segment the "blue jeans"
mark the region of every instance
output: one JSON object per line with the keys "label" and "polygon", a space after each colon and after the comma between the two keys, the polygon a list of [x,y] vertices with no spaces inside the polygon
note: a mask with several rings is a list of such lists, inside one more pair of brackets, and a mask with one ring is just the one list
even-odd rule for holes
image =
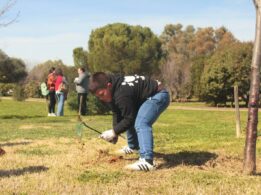
{"label": "blue jeans", "polygon": [[63,92],[58,92],[60,93],[56,93],[57,101],[58,101],[57,112],[57,116],[63,116],[64,114],[64,106],[65,96]]}
{"label": "blue jeans", "polygon": [[127,130],[127,132],[128,146],[133,149],[139,149],[140,155],[141,158],[150,159],[148,160],[153,160],[153,149],[154,145],[153,138],[152,126],[153,124],[163,111],[168,107],[170,99],[169,94],[166,90],[162,90],[153,96],[149,98],[143,103],[139,109],[135,122],[134,128]]}

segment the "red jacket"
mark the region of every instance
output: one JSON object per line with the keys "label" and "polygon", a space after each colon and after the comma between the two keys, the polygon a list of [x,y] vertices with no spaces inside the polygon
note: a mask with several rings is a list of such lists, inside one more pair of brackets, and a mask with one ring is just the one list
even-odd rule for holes
{"label": "red jacket", "polygon": [[59,86],[63,81],[63,76],[59,75],[58,75],[56,79],[55,86],[55,91],[58,91],[59,87]]}
{"label": "red jacket", "polygon": [[50,73],[48,76],[47,83],[47,87],[49,91],[54,91],[55,90],[56,76],[54,73]]}

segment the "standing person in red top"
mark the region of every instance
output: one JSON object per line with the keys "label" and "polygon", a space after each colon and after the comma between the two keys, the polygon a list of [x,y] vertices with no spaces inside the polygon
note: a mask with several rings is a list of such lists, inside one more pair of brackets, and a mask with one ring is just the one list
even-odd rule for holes
{"label": "standing person in red top", "polygon": [[53,66],[49,71],[48,77],[47,80],[47,89],[49,90],[49,94],[46,96],[49,100],[48,107],[48,116],[56,116],[55,111],[56,98],[55,93],[55,86],[56,78],[55,69]]}
{"label": "standing person in red top", "polygon": [[63,116],[64,114],[64,102],[66,98],[67,93],[61,89],[61,84],[63,83],[67,85],[68,85],[68,81],[67,83],[65,76],[64,78],[63,73],[61,69],[59,68],[55,71],[57,78],[56,76],[55,91],[58,103],[57,112],[57,116]]}

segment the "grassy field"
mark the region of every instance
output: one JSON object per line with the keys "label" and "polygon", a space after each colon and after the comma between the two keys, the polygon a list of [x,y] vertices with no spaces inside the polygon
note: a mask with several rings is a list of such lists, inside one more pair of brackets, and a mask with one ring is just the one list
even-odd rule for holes
{"label": "grassy field", "polygon": [[[17,102],[10,100],[1,100],[0,105],[0,147],[5,150],[6,154],[0,157],[0,194],[127,194],[233,194],[260,194],[261,184],[261,150],[260,135],[257,142],[257,176],[246,176],[242,174],[242,168],[244,141],[244,136],[236,140],[235,135],[234,112],[223,110],[197,110],[189,109],[183,110],[179,104],[171,105],[154,125],[155,149],[155,158],[158,168],[155,172],[131,172],[122,169],[125,165],[136,161],[139,156],[117,156],[112,152],[125,145],[125,140],[120,139],[117,145],[112,145],[99,139],[97,134],[85,128],[82,143],[77,138],[75,130],[77,122],[76,113],[70,111],[66,108],[64,117],[47,117],[46,106],[45,102],[35,102],[31,101]],[[87,116],[83,118],[89,125],[102,131],[111,128],[111,115],[105,116]],[[241,112],[242,129],[245,130],[247,114],[246,110]],[[194,104],[196,108],[204,106],[201,104]],[[193,108],[193,102],[188,106]],[[259,124],[259,135],[261,125]]]}

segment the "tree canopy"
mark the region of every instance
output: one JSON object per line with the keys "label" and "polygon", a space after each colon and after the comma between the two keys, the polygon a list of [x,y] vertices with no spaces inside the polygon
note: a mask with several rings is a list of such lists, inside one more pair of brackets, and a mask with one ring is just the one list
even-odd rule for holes
{"label": "tree canopy", "polygon": [[75,87],[73,82],[74,78],[78,75],[76,67],[72,66],[66,66],[61,60],[57,60],[51,61],[53,60],[49,60],[45,62],[37,65],[30,71],[26,80],[26,91],[29,97],[32,97],[37,96],[37,92],[39,88],[41,82],[45,82],[49,73],[50,68],[52,67],[57,68],[61,68],[63,72],[64,75],[69,83],[69,85],[70,91],[74,89]]}
{"label": "tree canopy", "polygon": [[73,51],[73,55],[74,63],[75,67],[79,68],[80,67],[84,68],[88,68],[88,52],[83,49],[82,47],[77,47],[79,48],[75,48]]}
{"label": "tree canopy", "polygon": [[0,82],[7,83],[13,83],[18,82],[24,79],[27,75],[26,67],[24,62],[20,59],[15,58],[11,58],[2,51],[0,49]]}
{"label": "tree canopy", "polygon": [[113,23],[115,24],[110,24],[92,31],[89,41],[89,51],[88,60],[91,71],[109,71],[117,73],[126,73],[124,74],[138,73],[148,75],[150,75],[158,71],[158,69],[161,57],[161,43],[157,36],[153,34],[151,30],[147,27],[135,26],[131,26],[126,24],[118,23]]}
{"label": "tree canopy", "polygon": [[217,51],[206,63],[203,74],[202,81],[202,94],[201,92],[202,99],[208,102],[213,102],[214,104],[227,102],[228,100],[233,101],[233,86],[238,84],[239,90],[239,95],[247,104],[248,98],[248,94],[250,82],[250,66],[252,57],[252,53],[253,43],[243,43],[237,42],[230,45],[228,45],[221,50]]}
{"label": "tree canopy", "polygon": [[169,24],[165,26],[165,27],[163,32],[160,37],[161,38],[163,51],[165,58],[165,62],[162,67],[162,76],[165,80],[166,84],[170,91],[172,96],[172,100],[182,98],[187,98],[192,97],[194,92],[198,95],[200,90],[200,81],[201,75],[204,69],[204,58],[210,57],[213,53],[228,44],[235,42],[236,40],[230,32],[224,27],[222,27],[215,29],[211,27],[201,28],[196,29],[191,25],[184,28],[181,24]]}

